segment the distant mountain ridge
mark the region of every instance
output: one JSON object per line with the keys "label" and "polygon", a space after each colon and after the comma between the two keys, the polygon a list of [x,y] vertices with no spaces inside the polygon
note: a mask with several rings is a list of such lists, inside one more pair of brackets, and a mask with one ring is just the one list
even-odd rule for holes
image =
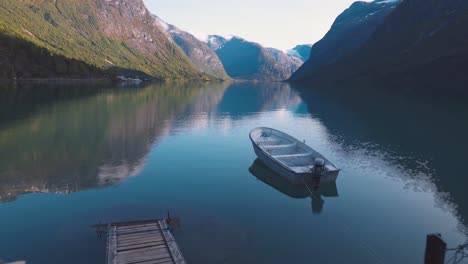
{"label": "distant mountain ridge", "polygon": [[198,39],[191,34],[178,28],[175,26],[167,23],[158,17],[154,16],[160,28],[167,36],[170,39],[183,50],[185,54],[196,67],[208,75],[224,80],[229,79],[229,77],[225,70],[223,65],[216,53],[204,42]]}
{"label": "distant mountain ridge", "polygon": [[214,50],[222,62],[229,76],[236,79],[262,81],[282,81],[288,78],[303,63],[298,58],[288,56],[285,52],[271,48],[266,48],[257,43],[248,41],[242,38],[236,36],[227,38],[217,35],[210,35],[207,39],[207,45]]}
{"label": "distant mountain ridge", "polygon": [[[49,56],[52,64],[49,68],[64,72],[70,71],[69,67],[77,67],[71,62],[74,60],[83,62],[82,67],[96,68],[118,74],[119,70],[130,70],[136,74],[161,79],[203,79],[208,77],[201,72],[190,62],[181,49],[167,38],[141,0],[69,0],[53,1],[31,0],[2,0],[0,4],[0,32],[5,43],[13,39],[23,40],[48,51],[42,56]],[[1,45],[0,50],[0,62],[9,67],[3,67],[0,76],[34,78],[38,74],[29,70],[27,60],[21,59],[12,45]],[[56,55],[62,56],[65,62],[57,63],[51,58]],[[53,77],[54,72],[45,71],[41,77]],[[18,55],[12,59],[11,53]]]}

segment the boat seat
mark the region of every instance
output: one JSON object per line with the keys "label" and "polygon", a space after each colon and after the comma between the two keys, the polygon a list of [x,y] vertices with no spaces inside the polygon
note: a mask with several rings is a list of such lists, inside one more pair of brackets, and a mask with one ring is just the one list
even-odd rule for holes
{"label": "boat seat", "polygon": [[294,167],[290,167],[294,172],[299,173],[309,173],[311,172],[311,168],[307,166],[292,166]]}
{"label": "boat seat", "polygon": [[305,157],[310,156],[314,153],[308,152],[306,153],[295,154],[283,155],[273,155],[271,156],[277,159],[286,158],[292,158]]}
{"label": "boat seat", "polygon": [[262,146],[263,149],[268,150],[280,149],[294,147],[298,144],[296,142],[292,142],[294,143],[279,145],[270,145]]}
{"label": "boat seat", "polygon": [[255,142],[260,146],[263,146],[268,145],[266,146],[276,145],[282,142],[282,140],[277,139],[274,139],[270,140],[259,140]]}

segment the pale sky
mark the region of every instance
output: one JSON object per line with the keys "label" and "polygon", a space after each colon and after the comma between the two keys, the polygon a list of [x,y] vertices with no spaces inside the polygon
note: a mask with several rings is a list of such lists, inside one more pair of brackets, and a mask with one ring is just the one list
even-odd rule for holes
{"label": "pale sky", "polygon": [[356,0],[143,0],[151,12],[157,15],[167,22],[189,32],[198,37],[202,37],[211,34],[240,36],[250,41],[258,42],[265,46],[286,50],[291,48],[298,44],[312,44],[321,39],[328,30],[337,16],[352,4]]}

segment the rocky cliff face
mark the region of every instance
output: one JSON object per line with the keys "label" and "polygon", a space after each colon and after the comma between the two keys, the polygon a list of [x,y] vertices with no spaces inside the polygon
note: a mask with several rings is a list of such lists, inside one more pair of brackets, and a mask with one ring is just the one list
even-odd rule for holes
{"label": "rocky cliff face", "polygon": [[169,40],[158,26],[157,22],[144,5],[142,0],[60,0],[52,1],[30,0],[5,0],[0,3],[0,30],[5,36],[19,38],[32,43],[36,46],[47,49],[50,53],[77,60],[104,70],[112,69],[117,71],[121,69],[135,70],[159,79],[198,78],[206,77],[192,65],[180,48]]}
{"label": "rocky cliff face", "polygon": [[222,63],[217,55],[206,43],[199,40],[191,34],[163,21],[158,17],[155,16],[158,26],[165,34],[171,40],[183,50],[185,54],[196,67],[206,74],[216,78],[225,80],[229,78]]}

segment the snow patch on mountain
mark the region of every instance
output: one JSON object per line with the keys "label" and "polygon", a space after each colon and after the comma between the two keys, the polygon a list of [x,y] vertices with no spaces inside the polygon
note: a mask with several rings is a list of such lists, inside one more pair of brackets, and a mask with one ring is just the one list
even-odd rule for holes
{"label": "snow patch on mountain", "polygon": [[288,56],[295,57],[300,57],[300,55],[298,51],[296,50],[287,50],[286,52]]}
{"label": "snow patch on mountain", "polygon": [[402,0],[376,0],[375,3],[380,4],[387,4],[399,2]]}

